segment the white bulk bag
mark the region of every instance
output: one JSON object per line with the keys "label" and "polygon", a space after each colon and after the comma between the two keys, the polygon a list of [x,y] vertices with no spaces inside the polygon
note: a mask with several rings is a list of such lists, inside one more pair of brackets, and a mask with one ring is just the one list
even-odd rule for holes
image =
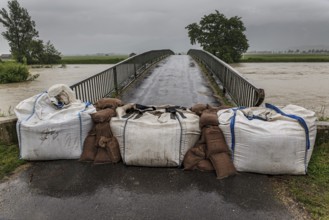
{"label": "white bulk bag", "polygon": [[48,93],[45,92],[22,101],[16,106],[15,111],[18,120],[16,128],[18,136],[21,158],[27,160],[44,160],[67,159],[76,159],[80,157],[82,151],[84,139],[86,138],[87,134],[92,127],[93,123],[89,114],[96,111],[92,105],[76,100],[73,102],[67,103],[59,108],[54,103]]}
{"label": "white bulk bag", "polygon": [[237,170],[243,172],[251,172],[267,174],[306,174],[308,165],[314,146],[316,135],[316,118],[315,113],[302,107],[294,105],[288,105],[280,109],[267,103],[265,107],[237,108],[222,110],[218,112],[219,126],[223,133],[232,153],[233,161]]}
{"label": "white bulk bag", "polygon": [[126,110],[133,105],[127,105],[129,106],[118,107],[117,112],[118,116],[111,119],[110,123],[113,134],[117,139],[120,146],[120,150],[124,163],[128,165],[162,167],[171,167],[180,166],[187,151],[196,143],[200,136],[199,119],[197,115],[190,111],[168,106],[154,107],[152,111],[136,111],[126,115]]}

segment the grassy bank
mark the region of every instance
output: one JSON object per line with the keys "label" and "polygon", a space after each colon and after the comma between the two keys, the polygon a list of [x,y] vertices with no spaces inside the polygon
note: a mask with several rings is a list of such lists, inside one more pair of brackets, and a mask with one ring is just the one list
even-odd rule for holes
{"label": "grassy bank", "polygon": [[19,159],[19,149],[17,145],[5,145],[1,143],[0,144],[0,181],[6,176],[11,174],[16,168],[25,163],[25,161]]}
{"label": "grassy bank", "polygon": [[329,153],[329,143],[325,143],[315,148],[308,168],[308,174],[304,176],[291,176],[275,177],[277,183],[279,187],[284,187],[288,197],[299,203],[301,209],[302,206],[310,215],[314,219],[329,219]]}
{"label": "grassy bank", "polygon": [[114,64],[119,62],[123,60],[128,58],[128,55],[122,55],[104,56],[91,56],[87,55],[85,56],[63,56],[62,59],[62,63],[65,64]]}
{"label": "grassy bank", "polygon": [[329,62],[329,54],[325,55],[324,53],[323,55],[317,54],[245,54],[241,60],[240,62]]}

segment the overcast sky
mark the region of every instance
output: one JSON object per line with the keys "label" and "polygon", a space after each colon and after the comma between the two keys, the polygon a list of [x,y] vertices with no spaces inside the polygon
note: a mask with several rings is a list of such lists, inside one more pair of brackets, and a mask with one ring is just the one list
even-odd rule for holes
{"label": "overcast sky", "polygon": [[[176,52],[186,52],[189,48],[198,48],[191,45],[185,27],[190,23],[199,22],[202,17],[217,10],[228,17],[235,16],[241,17],[247,30],[246,35],[250,45],[249,50],[279,50],[307,46],[315,46],[324,45],[329,47],[329,0],[23,0],[22,0],[18,0],[22,6],[27,9],[31,17],[36,23],[36,28],[39,32],[39,37],[46,42],[50,40],[62,54],[122,53],[128,53],[133,52],[138,53],[154,49],[171,49]],[[1,35],[0,44],[0,53],[9,53],[8,44]],[[7,8],[7,0],[0,0],[0,8]],[[1,24],[0,32],[4,30]]]}

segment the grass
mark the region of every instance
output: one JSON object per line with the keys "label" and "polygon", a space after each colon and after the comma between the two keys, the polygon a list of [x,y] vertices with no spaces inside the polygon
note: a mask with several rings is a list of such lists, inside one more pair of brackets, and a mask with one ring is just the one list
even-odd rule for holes
{"label": "grass", "polygon": [[243,57],[240,62],[329,62],[329,54],[244,54]]}
{"label": "grass", "polygon": [[19,149],[17,145],[6,145],[2,143],[0,143],[0,179],[1,181],[4,177],[9,175],[13,173],[16,168],[25,163],[27,163],[23,160],[20,160],[19,157]]}
{"label": "grass", "polygon": [[62,59],[62,63],[65,64],[114,64],[119,62],[128,58],[128,55],[115,55],[105,56],[87,55],[84,55],[80,56],[63,56]]}
{"label": "grass", "polygon": [[279,184],[283,184],[288,191],[288,196],[292,197],[293,200],[297,202],[311,215],[312,219],[329,219],[329,152],[329,141],[315,148],[310,162],[308,168],[308,174],[304,176],[287,176],[283,177],[282,182],[280,180]]}

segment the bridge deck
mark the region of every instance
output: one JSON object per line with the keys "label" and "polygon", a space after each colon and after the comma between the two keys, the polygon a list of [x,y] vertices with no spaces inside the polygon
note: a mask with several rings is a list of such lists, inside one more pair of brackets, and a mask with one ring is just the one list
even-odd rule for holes
{"label": "bridge deck", "polygon": [[172,55],[162,61],[146,75],[144,79],[135,84],[122,95],[121,99],[126,103],[130,102],[148,105],[155,105],[170,104],[190,107],[197,103],[206,103],[214,105],[219,105],[218,101],[213,96],[213,94],[206,82],[200,68],[194,60],[189,55]]}

